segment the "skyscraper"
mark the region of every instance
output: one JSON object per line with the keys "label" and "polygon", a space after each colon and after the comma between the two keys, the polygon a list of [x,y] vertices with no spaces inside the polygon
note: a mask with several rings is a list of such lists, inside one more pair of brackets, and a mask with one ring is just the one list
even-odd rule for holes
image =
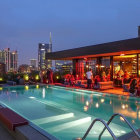
{"label": "skyscraper", "polygon": [[6,72],[10,71],[10,66],[11,66],[10,62],[11,64],[10,59],[10,48],[6,48],[5,50],[4,48],[5,56],[5,62],[6,68]]}
{"label": "skyscraper", "polygon": [[3,50],[0,50],[0,62],[5,64],[5,66],[6,72],[13,71],[17,71],[18,56],[17,51],[10,52],[10,48],[7,48]]}
{"label": "skyscraper", "polygon": [[17,51],[14,51],[10,53],[11,57],[11,65],[10,70],[13,71],[17,71],[17,65],[18,61],[17,63],[18,57]]}
{"label": "skyscraper", "polygon": [[34,71],[35,69],[36,71],[36,67],[37,61],[36,59],[30,59],[30,65]]}
{"label": "skyscraper", "polygon": [[46,59],[46,53],[48,53],[52,52],[52,46],[51,33],[50,34],[50,39],[49,44],[39,43],[38,54],[38,69],[41,70],[46,70],[47,68],[51,68],[52,66],[52,61],[48,59]]}

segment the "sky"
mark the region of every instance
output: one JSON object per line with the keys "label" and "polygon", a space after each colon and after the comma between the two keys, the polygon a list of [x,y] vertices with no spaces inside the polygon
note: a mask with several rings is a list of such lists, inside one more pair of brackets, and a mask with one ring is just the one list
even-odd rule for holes
{"label": "sky", "polygon": [[53,51],[57,51],[80,47],[102,43],[133,38],[137,37],[137,28],[140,24],[140,0],[0,0],[0,49],[8,48],[8,47],[12,50],[18,50],[19,64],[29,64],[29,60],[33,58],[37,59],[38,55],[38,43],[49,43],[49,37],[50,31],[52,34],[52,39]]}

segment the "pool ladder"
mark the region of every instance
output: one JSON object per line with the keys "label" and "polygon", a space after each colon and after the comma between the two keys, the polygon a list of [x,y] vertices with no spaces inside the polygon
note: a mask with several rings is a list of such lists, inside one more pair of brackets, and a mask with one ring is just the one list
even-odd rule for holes
{"label": "pool ladder", "polygon": [[93,121],[86,132],[82,138],[78,138],[75,140],[85,140],[90,131],[95,123],[95,122],[99,121],[100,122],[104,125],[104,128],[100,134],[98,140],[101,140],[101,137],[105,130],[107,129],[108,131],[111,135],[113,139],[114,140],[118,140],[118,139],[114,134],[110,128],[109,125],[116,116],[118,116],[122,117],[131,130],[133,131],[136,137],[140,140],[140,136],[136,130],[134,128],[128,121],[125,116],[119,113],[114,114],[112,115],[107,123],[103,120],[98,118],[94,120]]}

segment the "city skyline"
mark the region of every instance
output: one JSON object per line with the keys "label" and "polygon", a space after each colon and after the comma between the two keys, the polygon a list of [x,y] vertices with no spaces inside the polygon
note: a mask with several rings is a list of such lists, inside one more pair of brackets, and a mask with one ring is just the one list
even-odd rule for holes
{"label": "city skyline", "polygon": [[30,59],[34,58],[37,59],[38,53],[38,43],[40,42],[48,44],[49,40],[49,33],[52,32],[52,37],[53,51],[57,51],[91,45],[125,39],[134,38],[138,36],[137,32],[137,28],[140,24],[139,14],[140,12],[140,1],[136,0],[125,0],[123,1],[119,0],[115,2],[110,0],[104,1],[91,0],[85,1],[78,0],[75,2],[74,0],[68,1],[62,0],[56,1],[42,0],[42,2],[38,1],[26,1],[28,0],[22,1],[13,0],[13,1],[6,0],[0,2],[0,15],[1,19],[0,26],[1,33],[0,38],[0,49],[9,48],[12,50],[17,50],[19,54],[19,64],[28,64]]}

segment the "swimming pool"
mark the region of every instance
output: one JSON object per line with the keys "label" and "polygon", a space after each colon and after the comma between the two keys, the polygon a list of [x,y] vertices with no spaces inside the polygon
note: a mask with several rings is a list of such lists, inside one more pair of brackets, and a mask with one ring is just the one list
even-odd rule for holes
{"label": "swimming pool", "polygon": [[[55,86],[41,86],[37,85],[35,86],[22,86],[2,88],[0,90],[0,103],[10,108],[18,113],[27,119],[32,123],[33,123],[36,128],[43,132],[47,132],[54,136],[58,139],[63,140],[71,140],[78,137],[82,137],[91,123],[95,118],[100,118],[107,121],[113,113],[121,113],[126,116],[130,123],[133,124],[136,129],[140,127],[140,99],[132,97],[123,96],[119,96],[108,94],[91,91],[67,88]],[[123,119],[118,117],[119,118],[114,119],[110,126],[115,135],[118,137],[127,133],[131,131],[128,127],[124,122]],[[103,128],[103,125],[99,122],[95,124],[95,125],[90,133],[87,138],[87,140],[95,139],[96,140]],[[112,138],[106,130],[102,137],[103,140],[111,140]]]}

